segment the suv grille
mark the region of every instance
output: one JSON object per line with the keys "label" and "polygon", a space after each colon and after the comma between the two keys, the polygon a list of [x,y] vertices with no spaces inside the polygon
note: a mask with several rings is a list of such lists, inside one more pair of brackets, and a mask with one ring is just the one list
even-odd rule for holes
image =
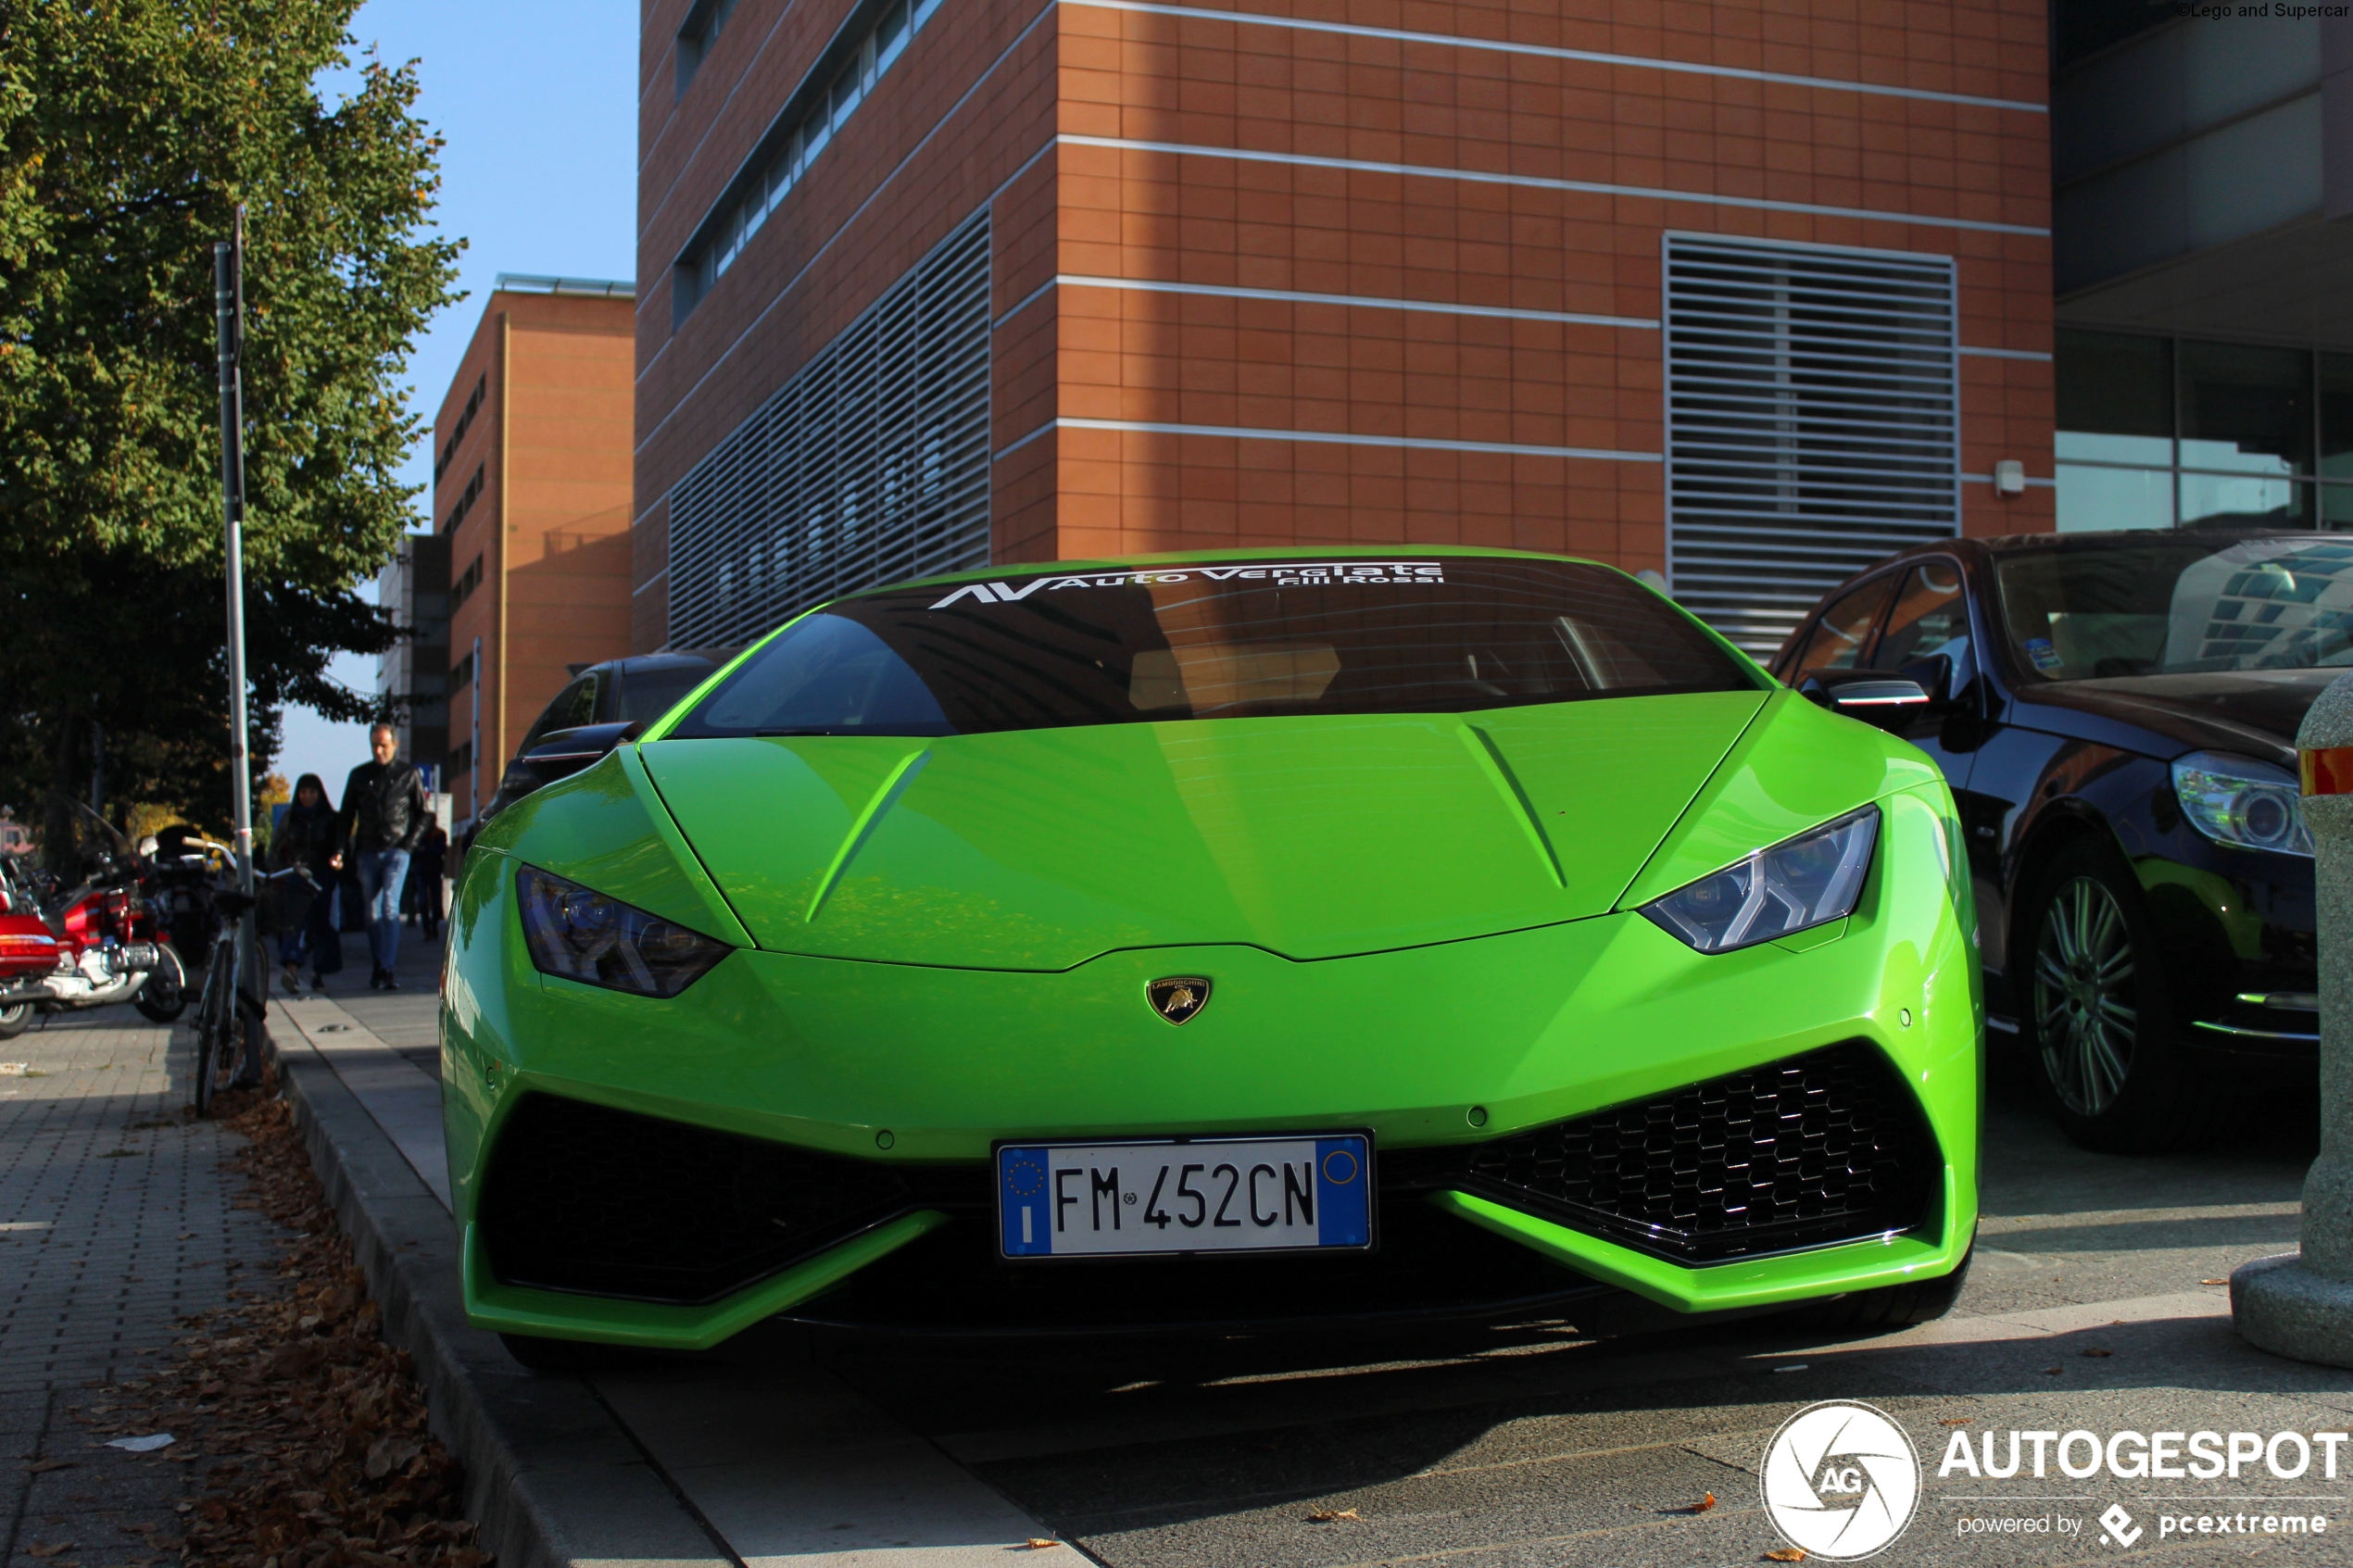
{"label": "suv grille", "polygon": [[1714,1262],[1910,1229],[1925,1220],[1939,1159],[1916,1101],[1878,1047],[1856,1040],[1690,1086],[1667,1097],[1624,1106],[1476,1147],[1465,1185],[1497,1199],[1674,1261]]}
{"label": "suv grille", "polygon": [[479,1217],[491,1272],[505,1284],[665,1302],[699,1303],[720,1298],[896,1213],[909,1204],[910,1186],[887,1167],[547,1095],[531,1095],[513,1110],[491,1151]]}

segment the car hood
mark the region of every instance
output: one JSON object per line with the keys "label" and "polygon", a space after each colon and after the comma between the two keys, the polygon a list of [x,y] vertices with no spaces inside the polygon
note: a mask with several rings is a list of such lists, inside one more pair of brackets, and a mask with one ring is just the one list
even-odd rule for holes
{"label": "car hood", "polygon": [[2033,686],[2021,693],[2017,721],[2032,728],[2077,730],[2083,726],[2033,710],[2056,708],[2097,722],[2141,732],[2140,735],[2108,736],[2128,748],[2166,759],[2195,749],[2217,749],[2258,756],[2293,767],[2296,734],[2309,708],[2344,671],[2333,668],[2179,673],[2065,682]]}
{"label": "car hood", "polygon": [[971,968],[1061,971],[1114,948],[1245,942],[1296,960],[1328,958],[1471,937],[1607,912],[1767,701],[1763,691],[1597,700],[1467,713],[1231,720],[1080,727],[931,738],[849,736],[665,740],[638,748],[649,776],[696,855],[761,948],[812,955]]}

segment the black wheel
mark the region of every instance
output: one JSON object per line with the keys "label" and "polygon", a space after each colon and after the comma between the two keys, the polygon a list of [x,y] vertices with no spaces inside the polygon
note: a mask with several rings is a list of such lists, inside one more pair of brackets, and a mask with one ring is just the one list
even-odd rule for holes
{"label": "black wheel", "polygon": [[1892,1330],[1941,1319],[1952,1310],[1965,1285],[1973,1256],[1973,1244],[1957,1266],[1948,1274],[1932,1279],[1856,1292],[1801,1310],[1809,1325],[1838,1331]]}
{"label": "black wheel", "polygon": [[185,972],[176,949],[167,943],[159,945],[165,961],[148,976],[133,1004],[145,1017],[160,1023],[169,1023],[177,1020],[186,1009],[188,999],[185,983]]}
{"label": "black wheel", "polygon": [[2026,1013],[2055,1119],[2070,1138],[2085,1148],[2112,1153],[2154,1153],[2188,1143],[2198,1129],[2203,1102],[2145,902],[2136,883],[2116,856],[2088,843],[2070,847],[2055,859],[2024,930]]}
{"label": "black wheel", "polygon": [[11,1039],[24,1033],[35,1016],[34,1005],[29,1001],[0,1009],[0,1040]]}
{"label": "black wheel", "polygon": [[510,1355],[530,1371],[544,1375],[575,1375],[607,1368],[629,1358],[626,1348],[596,1343],[503,1333],[499,1336]]}
{"label": "black wheel", "polygon": [[194,1067],[194,1103],[197,1116],[207,1116],[218,1093],[228,1086],[243,1056],[245,1022],[233,996],[233,960],[230,943],[216,944],[197,1008],[196,1053]]}

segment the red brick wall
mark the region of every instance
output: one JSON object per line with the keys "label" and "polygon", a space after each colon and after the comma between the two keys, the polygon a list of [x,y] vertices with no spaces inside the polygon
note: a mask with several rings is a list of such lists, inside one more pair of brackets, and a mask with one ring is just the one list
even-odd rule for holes
{"label": "red brick wall", "polygon": [[[2046,116],[2020,110],[1416,42],[1067,5],[1059,13],[1063,134],[1595,183],[2047,228]],[[1660,241],[1667,229],[1957,256],[1966,346],[2049,352],[2048,238],[1820,214],[1063,143],[1058,150],[1065,273],[1652,319],[1660,315]],[[1662,449],[1661,333],[1653,330],[1065,286],[1060,296],[1063,417],[1658,454]],[[1475,542],[1593,555],[1636,569],[1664,558],[1660,464],[1063,428],[1055,433],[1061,555],[1286,542]],[[1316,6],[1259,0],[1263,13],[2040,103],[2045,95],[2041,5],[1910,6],[1626,4],[1595,18],[1530,5]],[[1964,361],[1964,470],[1985,475],[2004,457],[2050,477],[2049,363],[1972,356]],[[2049,488],[2010,501],[1966,485],[1966,525],[1972,533],[2050,527]]]}
{"label": "red brick wall", "polygon": [[[462,661],[481,636],[484,649],[475,679],[482,700],[480,778],[486,796],[528,725],[569,678],[568,665],[620,657],[630,651],[632,564],[630,538],[633,313],[627,299],[494,292],[435,421],[436,452],[445,444],[479,376],[487,375],[487,391],[455,457],[435,484],[434,523],[439,530],[479,464],[484,485],[452,537],[452,583],[480,558],[483,581],[451,616],[450,659]],[[474,686],[450,691],[450,745],[462,745],[471,735]],[[461,820],[474,809],[466,771],[452,771],[453,812]]]}
{"label": "red brick wall", "polygon": [[[945,232],[995,194],[994,446],[993,544],[1001,560],[1252,543],[1455,541],[1572,551],[1639,569],[1664,559],[1661,332],[1652,328],[1063,285],[1029,297],[1055,274],[1471,305],[1651,321],[1660,316],[1660,237],[1667,228],[1956,256],[1965,346],[2047,357],[2051,341],[2048,236],[1896,220],[1906,216],[2047,229],[2047,116],[2023,109],[1645,66],[1067,4],[946,7],[682,329],[671,332],[670,265],[844,15],[849,0],[744,0],[686,96],[673,103],[671,44],[686,0],[654,0],[646,14],[635,490],[638,647],[658,643],[667,488]],[[1418,0],[1250,0],[1260,14],[2040,105],[2046,94],[2041,0],[1907,6],[1617,0],[1592,7]],[[1981,483],[1963,487],[1971,533],[2051,526],[2049,360],[1969,356],[1963,366],[1964,470],[2015,458],[2042,483],[2007,501]],[[1089,137],[1457,170],[1885,214],[1867,217],[1083,144]],[[1082,428],[1055,419],[1306,432],[1361,438],[1361,445]],[[1403,440],[1631,453],[1631,460],[1383,445]]]}

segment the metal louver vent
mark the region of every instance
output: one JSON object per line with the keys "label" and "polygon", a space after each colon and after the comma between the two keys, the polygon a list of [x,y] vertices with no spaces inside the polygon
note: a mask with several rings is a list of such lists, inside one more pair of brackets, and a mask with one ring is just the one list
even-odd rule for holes
{"label": "metal louver vent", "polygon": [[1669,587],[1678,600],[1752,654],[1768,654],[1822,594],[1852,573],[1908,545],[1957,533],[1960,515],[1955,267],[1949,257],[1668,233],[1664,245]]}
{"label": "metal louver vent", "polygon": [[804,607],[874,584],[987,563],[989,546],[989,227],[985,207],[944,240],[673,487],[670,497],[669,644],[673,646],[733,646],[760,636]]}

